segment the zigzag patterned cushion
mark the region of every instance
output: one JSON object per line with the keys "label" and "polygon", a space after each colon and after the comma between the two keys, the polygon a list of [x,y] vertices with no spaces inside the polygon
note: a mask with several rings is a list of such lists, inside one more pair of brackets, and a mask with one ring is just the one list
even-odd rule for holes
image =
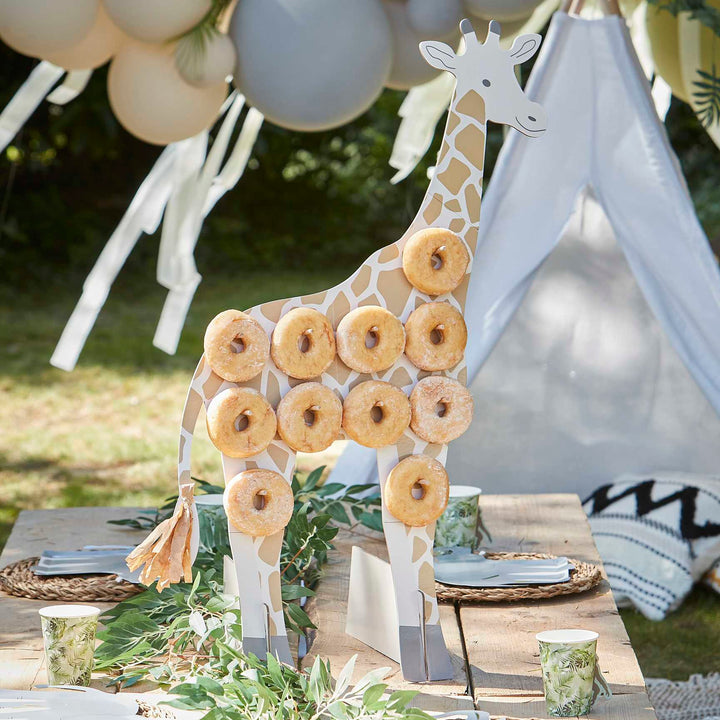
{"label": "zigzag patterned cushion", "polygon": [[583,503],[618,606],[632,604],[648,618],[658,620],[680,605],[692,587],[720,558],[720,478],[678,473],[660,473],[650,476],[621,476],[613,483],[599,488]]}

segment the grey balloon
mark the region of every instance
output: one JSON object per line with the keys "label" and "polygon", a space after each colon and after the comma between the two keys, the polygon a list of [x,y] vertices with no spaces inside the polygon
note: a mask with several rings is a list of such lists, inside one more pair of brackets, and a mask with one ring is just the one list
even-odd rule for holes
{"label": "grey balloon", "polygon": [[453,33],[463,17],[463,7],[462,0],[407,0],[407,12],[409,24],[415,32],[422,36],[431,37]]}
{"label": "grey balloon", "polygon": [[272,122],[286,128],[303,131],[318,131],[340,126],[352,120],[370,107],[380,93],[389,73],[392,61],[392,47],[389,23],[379,0],[240,0],[231,20],[230,35],[235,43],[238,55],[235,83],[248,100]]}

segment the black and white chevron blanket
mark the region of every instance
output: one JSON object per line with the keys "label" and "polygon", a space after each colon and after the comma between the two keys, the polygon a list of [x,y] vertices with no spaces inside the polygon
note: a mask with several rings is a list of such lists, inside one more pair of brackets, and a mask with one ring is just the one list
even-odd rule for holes
{"label": "black and white chevron blanket", "polygon": [[[599,487],[583,504],[617,604],[621,606],[633,605],[650,619],[659,620],[679,606],[696,581],[708,574],[706,580],[712,585],[718,578],[716,562],[720,568],[720,478],[679,473],[660,473],[650,476],[621,476],[613,483]],[[720,582],[715,589],[720,590]]]}

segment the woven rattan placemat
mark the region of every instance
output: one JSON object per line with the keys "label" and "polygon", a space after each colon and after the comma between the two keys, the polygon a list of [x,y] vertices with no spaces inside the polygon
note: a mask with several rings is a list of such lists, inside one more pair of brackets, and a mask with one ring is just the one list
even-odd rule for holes
{"label": "woven rattan placemat", "polygon": [[[545,585],[521,586],[490,588],[476,588],[447,585],[436,581],[436,593],[439,601],[472,603],[477,602],[504,602],[546,599],[563,595],[582,593],[596,586],[602,579],[601,571],[597,566],[569,558],[569,562],[574,566],[568,582]],[[521,553],[485,553],[487,559],[550,559],[557,556],[543,554]]]}
{"label": "woven rattan placemat", "polygon": [[118,580],[116,575],[72,575],[42,576],[34,574],[33,569],[40,558],[32,557],[13,563],[0,570],[0,589],[11,595],[33,599],[72,602],[119,602],[143,591],[142,587],[123,580]]}

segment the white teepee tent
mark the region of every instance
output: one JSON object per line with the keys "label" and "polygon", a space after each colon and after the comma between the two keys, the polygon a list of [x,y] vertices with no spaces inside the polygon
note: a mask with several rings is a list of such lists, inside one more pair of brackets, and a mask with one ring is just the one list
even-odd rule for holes
{"label": "white teepee tent", "polygon": [[[469,431],[451,446],[448,464],[452,483],[475,484],[490,492],[572,491],[584,495],[623,472],[663,470],[718,471],[720,464],[720,271],[697,219],[681,173],[656,112],[622,17],[587,20],[556,12],[528,86],[528,94],[546,107],[550,126],[543,139],[531,143],[513,132],[504,146],[482,206],[479,248],[475,258],[468,302],[469,342],[467,356],[476,404],[475,420]],[[333,479],[355,482],[373,476],[373,452],[352,445],[339,460]]]}

